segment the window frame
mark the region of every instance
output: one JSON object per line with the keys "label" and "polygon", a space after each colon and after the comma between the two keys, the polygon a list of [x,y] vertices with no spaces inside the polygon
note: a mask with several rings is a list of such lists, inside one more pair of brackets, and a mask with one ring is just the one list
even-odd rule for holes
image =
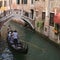
{"label": "window frame", "polygon": [[51,12],[50,15],[49,24],[50,26],[54,26],[54,16],[55,14]]}

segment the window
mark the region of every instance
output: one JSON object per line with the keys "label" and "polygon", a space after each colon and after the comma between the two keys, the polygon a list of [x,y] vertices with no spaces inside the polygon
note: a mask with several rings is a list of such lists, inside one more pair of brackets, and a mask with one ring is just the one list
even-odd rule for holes
{"label": "window", "polygon": [[44,1],[45,3],[45,0],[41,0]]}
{"label": "window", "polygon": [[[60,25],[59,24],[55,24],[55,30],[58,31],[54,33],[57,35],[60,33]],[[59,37],[59,39],[60,39],[60,38]]]}
{"label": "window", "polygon": [[6,1],[4,1],[4,7],[6,7]]}
{"label": "window", "polygon": [[31,0],[31,4],[33,4],[33,0]]}
{"label": "window", "polygon": [[31,16],[32,20],[34,16],[34,11],[35,10],[31,9]]}
{"label": "window", "polygon": [[24,4],[27,4],[27,0],[24,0]]}
{"label": "window", "polygon": [[25,16],[29,17],[27,16],[29,16],[28,12],[25,12]]}
{"label": "window", "polygon": [[40,0],[36,0],[34,1],[38,1]]}
{"label": "window", "polygon": [[0,9],[2,6],[2,1],[0,1]]}
{"label": "window", "polygon": [[17,4],[20,4],[20,0],[17,0]]}
{"label": "window", "polygon": [[55,24],[55,28],[58,32],[60,27],[59,25],[60,24]]}
{"label": "window", "polygon": [[45,18],[45,12],[42,12],[42,20],[46,19]]}
{"label": "window", "polygon": [[54,13],[50,13],[50,20],[49,24],[52,26],[54,26]]}
{"label": "window", "polygon": [[23,4],[23,0],[21,0],[22,5]]}
{"label": "window", "polygon": [[27,4],[27,0],[22,0],[22,4]]}

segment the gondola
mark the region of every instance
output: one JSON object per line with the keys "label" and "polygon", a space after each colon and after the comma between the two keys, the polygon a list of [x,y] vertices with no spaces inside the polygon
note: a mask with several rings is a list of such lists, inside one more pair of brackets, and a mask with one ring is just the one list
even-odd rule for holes
{"label": "gondola", "polygon": [[19,41],[16,47],[15,44],[10,42],[7,38],[7,40],[8,46],[12,52],[21,53],[27,54],[28,52],[28,45],[24,42],[20,41],[20,43]]}

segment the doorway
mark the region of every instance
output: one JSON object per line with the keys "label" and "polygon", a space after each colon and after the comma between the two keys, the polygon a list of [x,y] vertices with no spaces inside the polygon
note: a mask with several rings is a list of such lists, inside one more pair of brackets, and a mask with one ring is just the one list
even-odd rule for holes
{"label": "doorway", "polygon": [[32,20],[34,16],[34,11],[35,10],[31,9],[31,16]]}

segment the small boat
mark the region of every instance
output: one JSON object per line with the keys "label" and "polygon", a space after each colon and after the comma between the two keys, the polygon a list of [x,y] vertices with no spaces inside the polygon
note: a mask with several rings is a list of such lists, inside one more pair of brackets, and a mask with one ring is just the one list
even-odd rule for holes
{"label": "small boat", "polygon": [[15,44],[10,42],[11,41],[7,40],[8,46],[12,52],[22,53],[27,54],[28,50],[28,46],[25,42],[21,42],[21,40],[17,45],[16,47]]}

